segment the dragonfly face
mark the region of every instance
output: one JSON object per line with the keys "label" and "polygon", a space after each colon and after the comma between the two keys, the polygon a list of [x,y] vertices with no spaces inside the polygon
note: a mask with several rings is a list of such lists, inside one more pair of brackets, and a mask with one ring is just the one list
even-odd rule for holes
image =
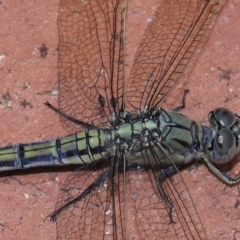
{"label": "dragonfly face", "polygon": [[239,117],[237,116],[231,111],[225,108],[218,108],[211,112],[210,112],[208,117],[210,122],[214,127],[216,130],[216,134],[212,144],[213,144],[212,148],[214,149],[210,152],[209,150],[209,155],[211,155],[211,159],[214,163],[218,164],[222,164],[231,161],[234,156],[238,154],[239,150],[239,140],[240,128],[239,130],[240,124]]}

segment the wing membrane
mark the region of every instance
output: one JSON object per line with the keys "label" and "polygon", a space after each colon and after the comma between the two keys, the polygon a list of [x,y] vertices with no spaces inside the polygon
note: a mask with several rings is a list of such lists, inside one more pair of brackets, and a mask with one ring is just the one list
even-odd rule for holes
{"label": "wing membrane", "polygon": [[[125,190],[122,171],[123,169],[117,167],[119,160],[124,160],[116,157],[110,161],[103,161],[100,163],[95,163],[90,166],[84,166],[72,173],[64,183],[60,191],[57,204],[56,209],[62,208],[65,204],[69,204],[56,215],[57,229],[57,240],[74,239],[97,239],[126,239],[125,218]],[[78,200],[71,203],[76,197]]]}
{"label": "wing membrane", "polygon": [[[163,198],[159,193],[156,183],[161,165],[161,161],[158,167],[145,168],[148,164],[143,166],[133,167],[129,166],[125,176],[123,174],[125,168],[123,166],[117,167],[119,161],[120,165],[122,159],[116,158],[109,163],[105,162],[91,166],[93,167],[85,166],[72,173],[65,182],[60,191],[56,209],[60,208],[65,204],[80,196],[82,198],[71,204],[58,214],[56,218],[57,224],[57,240],[68,239],[119,239],[183,239],[200,240],[207,239],[205,232],[194,205],[184,182],[179,173],[173,178],[164,178],[161,184],[173,207],[172,215],[174,223],[170,223],[169,211]],[[155,160],[159,162],[156,155]]]}
{"label": "wing membrane", "polygon": [[196,47],[208,24],[216,4],[208,0],[186,0],[182,1],[172,0],[162,1],[155,13],[154,17],[149,24],[143,37],[135,58],[129,81],[127,87],[127,97],[128,103],[137,109],[141,109],[147,106],[158,106],[173,88],[181,76],[191,57]]}
{"label": "wing membrane", "polygon": [[[137,171],[132,172],[129,175],[129,181],[131,201],[135,212],[136,220],[135,225],[138,230],[138,233],[141,239],[183,239],[200,240],[207,239],[205,231],[186,185],[178,170],[167,157],[164,160],[170,166],[179,174],[173,175],[166,170],[167,168],[163,164],[163,159],[159,159],[156,146],[142,151],[142,155],[145,163],[143,167],[139,166]],[[159,176],[160,172],[163,175],[161,180]],[[147,169],[145,166],[151,166]]]}
{"label": "wing membrane", "polygon": [[[63,112],[72,117],[96,126],[101,126],[105,124],[112,111],[116,111],[122,108],[123,82],[123,55],[124,23],[124,0],[108,0],[88,1],[62,0],[60,6],[58,21],[59,33],[59,49],[60,47],[58,67],[59,75],[59,109]],[[62,118],[62,120],[66,127],[74,131],[81,129],[81,127]]]}

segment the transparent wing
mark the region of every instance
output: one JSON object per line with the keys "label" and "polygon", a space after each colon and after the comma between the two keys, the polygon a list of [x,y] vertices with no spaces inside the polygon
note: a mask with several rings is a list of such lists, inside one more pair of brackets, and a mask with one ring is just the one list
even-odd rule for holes
{"label": "transparent wing", "polygon": [[202,36],[208,24],[214,9],[219,0],[214,1],[206,0],[186,0],[182,1],[176,0],[166,0],[161,2],[146,30],[138,49],[128,83],[127,88],[127,98],[128,104],[137,109],[141,109],[147,106],[158,106],[173,88],[181,76]]}
{"label": "transparent wing", "polygon": [[[123,223],[124,216],[123,215],[124,203],[123,198],[124,194],[122,186],[123,186],[123,175],[117,172],[118,168],[116,165],[119,159],[115,158],[110,161],[103,161],[100,163],[95,163],[90,166],[84,166],[71,174],[63,185],[60,191],[57,204],[56,209],[62,208],[65,204],[69,204],[56,216],[57,228],[57,239],[80,239],[124,239],[124,233],[125,231]],[[79,198],[76,202],[73,200]]]}
{"label": "transparent wing", "polygon": [[[143,150],[142,153],[145,163],[142,167],[138,167],[138,171],[132,171],[129,175],[130,179],[129,181],[131,201],[132,202],[136,220],[136,227],[139,233],[140,239],[169,239],[200,240],[207,239],[207,237],[199,216],[186,185],[178,170],[167,157],[164,159],[159,159],[155,148],[149,148],[147,151]],[[176,174],[174,175],[166,169],[166,165],[172,168]],[[147,170],[146,166],[150,166]],[[152,165],[154,161],[156,164]]]}
{"label": "transparent wing", "polygon": [[141,178],[138,171],[131,175],[130,185],[132,200],[133,208],[135,211],[136,225],[139,235],[139,239],[165,239],[163,240],[172,239],[200,239],[198,240],[207,239],[202,225],[200,219],[191,199],[188,191],[181,178],[180,180],[178,173],[174,178],[166,178],[162,185],[173,205],[173,223],[170,222],[169,212],[167,210],[164,200],[160,197],[156,186],[156,182],[152,182],[155,175],[151,171],[147,172],[144,170],[141,174]]}
{"label": "transparent wing", "polygon": [[[87,1],[61,0],[59,11],[58,23],[59,33],[59,59],[58,63],[59,81],[59,109],[66,114],[72,117],[96,126],[103,126],[107,121],[112,111],[117,111],[122,108],[123,82],[123,55],[124,23],[124,0],[109,0]],[[81,130],[81,126],[75,124],[62,117],[65,127],[73,131]]]}
{"label": "transparent wing", "polygon": [[[146,164],[141,166],[130,162],[126,168],[121,163],[123,159],[115,159],[111,161],[98,163],[91,166],[85,166],[72,173],[65,182],[60,191],[56,209],[68,204],[56,217],[57,225],[57,240],[74,239],[170,239],[189,239],[200,240],[207,239],[199,217],[185,184],[180,174],[162,180],[161,185],[173,207],[172,212],[173,223],[170,220],[169,210],[163,197],[159,192],[156,182],[159,172],[160,166],[156,169]],[[166,178],[168,176],[168,172],[163,172]],[[160,161],[156,157],[155,161]],[[124,175],[124,169],[127,170]],[[77,197],[78,201],[74,201]]]}

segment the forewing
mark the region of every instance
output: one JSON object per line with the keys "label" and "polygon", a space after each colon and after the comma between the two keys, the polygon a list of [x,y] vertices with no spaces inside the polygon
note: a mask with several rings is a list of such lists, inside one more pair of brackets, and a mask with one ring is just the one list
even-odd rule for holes
{"label": "forewing", "polygon": [[202,36],[209,23],[209,20],[219,0],[212,1],[208,0],[186,0],[182,1],[176,0],[163,0],[157,9],[151,22],[149,23],[137,52],[131,72],[127,87],[127,102],[133,107],[140,110],[146,106],[158,106],[173,88],[181,76]]}
{"label": "forewing", "polygon": [[[59,35],[59,58],[58,62],[59,82],[59,109],[66,114],[74,118],[96,126],[102,126],[106,125],[108,118],[112,112],[122,108],[123,83],[123,38],[124,18],[124,0],[103,0],[89,1],[61,0],[59,11],[58,23]],[[65,118],[61,118],[66,127],[71,129],[73,132],[83,128],[81,126],[69,121]]]}

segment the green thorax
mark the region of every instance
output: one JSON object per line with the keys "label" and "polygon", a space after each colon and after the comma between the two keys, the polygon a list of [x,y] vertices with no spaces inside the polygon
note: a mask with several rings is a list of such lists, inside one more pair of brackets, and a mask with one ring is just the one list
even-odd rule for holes
{"label": "green thorax", "polygon": [[[147,158],[153,165],[157,155],[157,158],[162,164],[166,165],[171,164],[170,160],[178,165],[189,161],[194,157],[201,152],[202,130],[202,126],[185,116],[176,112],[171,111],[167,111],[163,109],[146,109],[142,111],[127,113],[126,116],[120,125],[113,130],[114,134],[116,151],[126,151],[133,155],[138,157],[138,161],[140,156],[149,155],[140,161],[146,161]],[[159,164],[159,161],[154,163]],[[150,150],[154,150],[154,153]]]}

